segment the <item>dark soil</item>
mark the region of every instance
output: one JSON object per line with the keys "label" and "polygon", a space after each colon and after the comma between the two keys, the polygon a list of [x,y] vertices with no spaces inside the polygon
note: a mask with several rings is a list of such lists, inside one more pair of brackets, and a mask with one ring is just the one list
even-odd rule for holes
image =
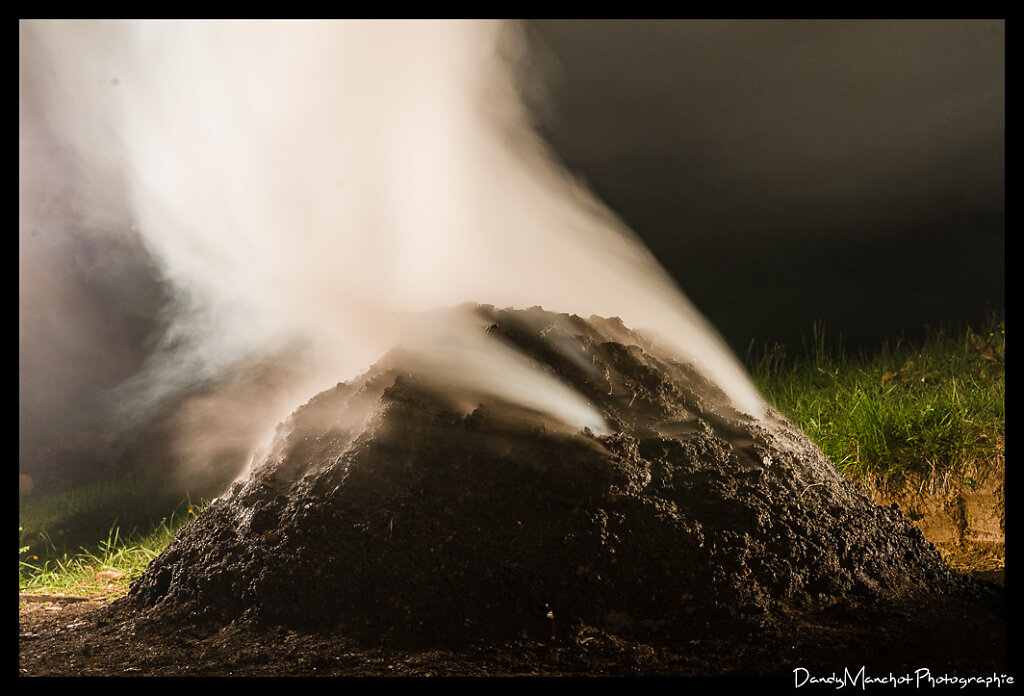
{"label": "dark soil", "polygon": [[932,675],[989,676],[1007,671],[1002,609],[984,609],[973,603],[940,597],[863,607],[854,605],[805,615],[764,617],[736,630],[686,642],[640,641],[582,625],[575,634],[555,640],[483,641],[459,648],[407,648],[359,643],[340,632],[313,633],[260,627],[244,621],[216,629],[180,624],[154,624],[104,609],[98,605],[72,604],[50,612],[38,604],[20,614],[20,674],[28,676],[584,676],[708,677],[733,676],[776,678],[791,685],[796,667],[822,677],[848,669],[875,677],[929,670]]}
{"label": "dark soil", "polygon": [[21,674],[272,675],[514,675],[775,676],[790,679],[798,666],[817,676],[864,666],[869,677],[927,669],[933,674],[989,675],[1006,670],[1002,587],[955,572],[898,508],[878,506],[857,486],[847,481],[805,436],[774,411],[757,420],[734,411],[715,386],[615,320],[473,307],[490,340],[507,343],[584,396],[607,420],[611,433],[580,432],[491,395],[444,389],[409,366],[423,363],[397,350],[359,379],[319,394],[282,424],[260,467],[187,526],[122,599],[104,607],[22,612]]}

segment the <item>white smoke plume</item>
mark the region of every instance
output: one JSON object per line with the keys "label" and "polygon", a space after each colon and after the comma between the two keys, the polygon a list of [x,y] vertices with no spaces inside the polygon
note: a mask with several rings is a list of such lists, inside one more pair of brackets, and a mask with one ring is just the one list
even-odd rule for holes
{"label": "white smoke plume", "polygon": [[[313,394],[368,367],[397,342],[429,347],[433,331],[455,332],[465,337],[459,360],[461,378],[497,392],[519,383],[515,399],[579,426],[600,427],[601,418],[574,392],[534,373],[530,385],[511,375],[530,374],[522,361],[457,326],[423,328],[415,314],[468,302],[620,317],[628,326],[651,331],[723,388],[739,409],[757,417],[762,403],[736,361],[642,244],[594,197],[560,170],[533,132],[517,88],[515,67],[524,45],[517,24],[489,21],[46,21],[22,23],[22,58],[35,64],[22,72],[22,95],[31,91],[47,130],[75,160],[92,204],[127,216],[177,295],[165,337],[144,370],[123,392],[136,411],[186,387],[216,377],[238,362],[299,348],[308,369],[276,385],[261,417],[251,399],[232,410],[266,420],[252,431],[261,433]],[[23,199],[55,179],[23,149],[21,169]],[[25,219],[34,208],[22,205],[23,227],[44,223]]]}

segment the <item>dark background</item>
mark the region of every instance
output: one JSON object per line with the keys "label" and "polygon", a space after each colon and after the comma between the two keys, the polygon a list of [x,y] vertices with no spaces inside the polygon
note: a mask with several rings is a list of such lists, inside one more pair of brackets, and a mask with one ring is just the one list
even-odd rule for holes
{"label": "dark background", "polygon": [[742,359],[752,341],[797,344],[821,321],[827,337],[843,337],[846,347],[872,349],[885,339],[921,337],[926,329],[980,321],[1004,308],[1005,23],[1001,20],[929,21],[544,20],[529,23],[538,73],[546,76],[546,106],[539,110],[541,129],[569,169],[586,181],[642,238]]}
{"label": "dark background", "polygon": [[[1005,24],[1001,21],[543,21],[526,22],[531,68],[525,86],[535,105],[539,128],[568,169],[587,183],[642,238],[742,360],[752,343],[799,345],[817,320],[850,348],[872,348],[885,339],[920,337],[926,328],[975,322],[1004,309]],[[21,471],[94,472],[126,460],[109,452],[109,397],[116,386],[140,370],[161,329],[160,308],[168,297],[142,244],[124,236],[82,235],[58,225],[20,232],[19,415]],[[63,192],[40,204],[61,209]]]}

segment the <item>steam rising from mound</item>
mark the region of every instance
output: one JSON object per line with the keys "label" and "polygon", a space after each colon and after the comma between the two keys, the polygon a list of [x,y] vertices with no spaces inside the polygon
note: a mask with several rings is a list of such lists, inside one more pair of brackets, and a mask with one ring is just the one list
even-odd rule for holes
{"label": "steam rising from mound", "polygon": [[[524,45],[516,25],[485,21],[85,22],[22,22],[21,29],[22,240],[70,224],[79,234],[117,236],[117,224],[130,220],[173,292],[162,340],[142,373],[116,392],[124,414],[135,417],[158,411],[199,385],[210,384],[240,364],[298,351],[305,370],[257,402],[245,400],[246,424],[233,429],[227,418],[218,421],[219,433],[186,433],[187,444],[250,433],[258,420],[268,431],[308,396],[364,370],[392,346],[413,343],[444,379],[452,375],[449,348],[438,351],[437,336],[453,337],[465,350],[455,375],[501,397],[583,426],[597,426],[597,419],[561,386],[535,374],[531,385],[521,381],[529,366],[456,320],[444,327],[411,319],[423,312],[474,301],[617,317],[660,336],[660,342],[715,381],[737,408],[758,416],[761,402],[731,354],[630,230],[558,166],[535,134],[521,98]],[[208,417],[181,417],[182,422],[213,423]],[[232,409],[230,393],[223,392],[223,410]]]}
{"label": "steam rising from mound", "polygon": [[[213,624],[243,617],[300,628],[340,628],[354,635],[447,640],[563,631],[575,623],[689,632],[709,622],[810,600],[826,602],[854,593],[949,587],[953,580],[935,550],[897,512],[879,507],[844,481],[805,436],[764,406],[733,358],[634,235],[555,164],[534,133],[520,98],[522,45],[515,26],[491,22],[27,22],[21,24],[21,240],[67,227],[102,240],[130,220],[171,291],[164,337],[141,375],[117,392],[127,412],[145,414],[206,385],[184,436],[198,461],[207,442],[253,439],[294,410],[257,459],[250,476],[183,530],[119,605]],[[291,356],[256,389],[231,376],[233,366]],[[464,302],[555,310],[501,311]]]}
{"label": "steam rising from mound", "polygon": [[354,636],[447,642],[483,637],[549,636],[585,624],[609,630],[691,635],[740,615],[918,590],[948,591],[959,582],[918,530],[893,509],[880,507],[843,478],[808,439],[774,411],[756,420],[730,407],[715,385],[615,319],[478,307],[460,308],[479,323],[486,340],[522,354],[538,372],[582,395],[610,428],[605,434],[582,430],[468,384],[456,389],[410,367],[417,361],[403,351],[392,352],[362,376],[317,395],[285,421],[250,477],[188,525],[145,573],[120,606],[193,623],[219,624],[242,617],[298,629],[339,629]]}

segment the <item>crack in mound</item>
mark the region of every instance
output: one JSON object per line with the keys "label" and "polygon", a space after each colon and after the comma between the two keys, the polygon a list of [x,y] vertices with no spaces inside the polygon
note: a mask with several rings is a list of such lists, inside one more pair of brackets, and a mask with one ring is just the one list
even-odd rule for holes
{"label": "crack in mound", "polygon": [[894,508],[877,506],[858,486],[844,479],[806,436],[771,408],[760,420],[735,412],[714,385],[614,319],[473,306],[492,339],[512,346],[582,395],[605,417],[610,433],[580,432],[541,414],[488,395],[446,390],[409,368],[401,351],[395,351],[359,378],[315,396],[287,420],[251,475],[184,528],[117,605],[155,617],[219,626],[240,618],[301,630],[340,630],[358,638],[441,643],[559,635],[584,625],[614,632],[685,637],[760,615],[917,592],[961,593],[969,581],[948,568],[934,547]]}

